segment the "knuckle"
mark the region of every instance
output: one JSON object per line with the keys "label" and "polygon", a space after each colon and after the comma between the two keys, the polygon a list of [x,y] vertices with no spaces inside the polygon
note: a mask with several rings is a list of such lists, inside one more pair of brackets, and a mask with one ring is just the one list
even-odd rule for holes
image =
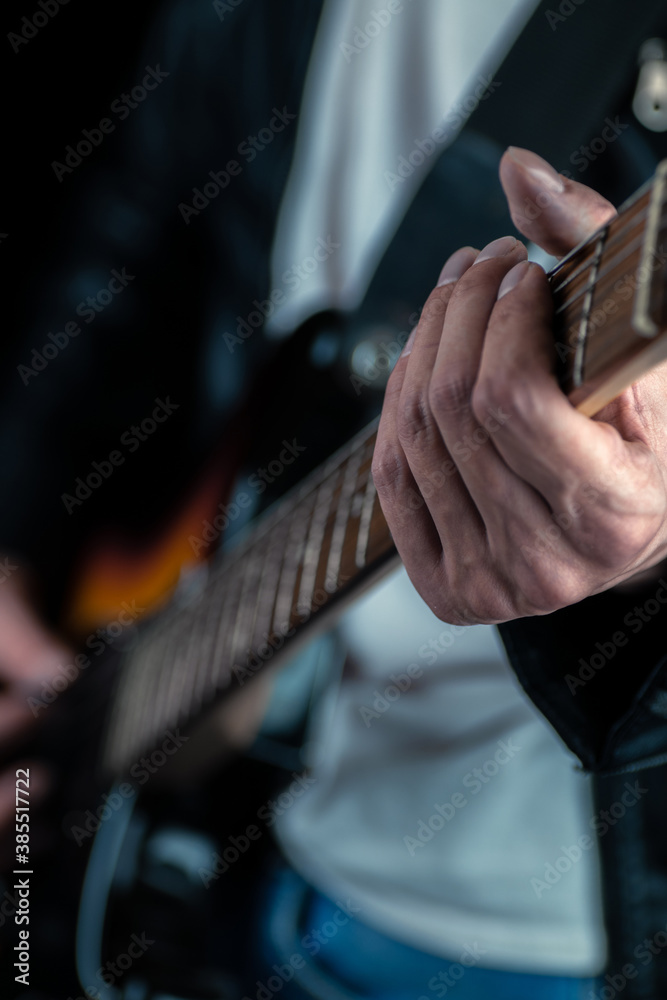
{"label": "knuckle", "polygon": [[502,377],[497,375],[491,376],[484,374],[477,379],[471,395],[471,405],[474,416],[479,422],[483,421],[494,408],[507,406],[509,393],[505,386],[501,385]]}
{"label": "knuckle", "polygon": [[404,459],[398,448],[390,442],[383,439],[378,439],[372,460],[371,471],[375,487],[379,494],[394,490],[402,483],[405,477]]}
{"label": "knuckle", "polygon": [[472,409],[476,419],[482,423],[490,414],[501,412],[511,416],[516,425],[528,429],[542,424],[544,417],[544,393],[540,391],[540,387],[530,383],[525,374],[518,370],[508,371],[501,370],[491,374],[486,373],[479,378],[472,393]]}
{"label": "knuckle", "polygon": [[471,400],[474,384],[474,380],[471,373],[462,366],[451,365],[442,374],[432,379],[429,389],[429,404],[435,416],[445,418],[450,415],[468,411],[471,405]]}
{"label": "knuckle", "polygon": [[448,304],[451,298],[455,285],[453,283],[434,288],[429,295],[425,303],[420,316],[419,324],[430,323],[442,323],[444,320]]}
{"label": "knuckle", "polygon": [[452,561],[448,567],[447,586],[446,590],[447,601],[442,614],[437,610],[437,615],[451,624],[466,626],[477,624],[496,624],[512,617],[512,611],[505,586],[501,576],[487,552],[480,563],[479,558],[460,558]]}
{"label": "knuckle", "polygon": [[401,398],[397,422],[398,437],[401,444],[407,448],[413,447],[430,433],[433,423],[427,398],[421,388],[404,392]]}
{"label": "knuckle", "polygon": [[575,567],[563,563],[552,557],[543,559],[536,564],[532,561],[528,564],[524,563],[516,568],[516,593],[517,617],[528,617],[544,615],[576,603],[581,600],[587,592],[587,588],[583,585],[581,576]]}

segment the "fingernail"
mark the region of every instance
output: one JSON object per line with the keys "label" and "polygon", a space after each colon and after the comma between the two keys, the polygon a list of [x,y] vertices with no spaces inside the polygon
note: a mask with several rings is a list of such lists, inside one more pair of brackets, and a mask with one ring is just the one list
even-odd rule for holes
{"label": "fingernail", "polygon": [[480,253],[475,261],[473,266],[491,258],[500,257],[505,255],[515,248],[518,242],[514,237],[507,236],[495,240],[487,245]]}
{"label": "fingernail", "polygon": [[460,278],[470,265],[472,257],[476,251],[469,247],[463,247],[450,256],[443,267],[437,282],[437,287],[459,280]]}
{"label": "fingernail", "polygon": [[507,152],[513,160],[528,173],[541,186],[545,186],[554,193],[562,193],[565,188],[563,180],[556,170],[544,159],[531,151],[522,148],[509,146]]}
{"label": "fingernail", "polygon": [[405,356],[410,354],[414,342],[416,331],[416,325],[411,332],[403,350],[401,356]]}
{"label": "fingernail", "polygon": [[517,285],[528,271],[530,266],[527,261],[521,261],[510,270],[505,276],[498,290],[497,299],[499,300]]}

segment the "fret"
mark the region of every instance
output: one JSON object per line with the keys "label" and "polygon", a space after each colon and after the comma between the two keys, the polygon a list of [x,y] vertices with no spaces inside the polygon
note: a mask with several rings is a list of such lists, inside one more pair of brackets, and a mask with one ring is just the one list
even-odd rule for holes
{"label": "fret", "polygon": [[179,652],[177,638],[174,634],[174,621],[172,619],[160,645],[161,659],[155,661],[160,676],[154,678],[154,696],[153,725],[150,730],[150,739],[154,739],[167,717],[172,687],[177,683],[177,675],[182,666],[182,662],[178,654]]}
{"label": "fret", "polygon": [[208,666],[208,685],[207,696],[211,697],[217,692],[228,686],[231,680],[232,652],[232,640],[233,628],[237,617],[241,599],[241,577],[238,573],[234,576],[232,584],[227,588],[221,615],[218,616],[218,624],[214,631],[214,640],[211,646],[211,651]]}
{"label": "fret", "polygon": [[161,721],[165,727],[176,724],[185,705],[185,692],[192,689],[187,685],[191,676],[191,666],[190,651],[192,647],[193,630],[196,619],[195,609],[190,605],[183,612],[175,630],[181,633],[174,638],[176,665],[172,673],[166,700],[165,710]]}
{"label": "fret", "polygon": [[119,680],[112,712],[108,728],[105,749],[105,759],[112,770],[120,769],[117,760],[119,750],[123,750],[131,743],[132,725],[129,717],[133,702],[127,696],[133,681],[132,662],[131,660],[125,664]]}
{"label": "fret", "polygon": [[606,234],[606,229],[598,239],[595,250],[595,258],[591,266],[588,286],[584,298],[575,349],[573,380],[575,386],[580,386],[583,381],[583,363],[593,298],[600,260],[602,256]]}
{"label": "fret", "polygon": [[[222,667],[225,662],[223,653],[237,605],[235,599],[241,593],[238,586],[243,570],[243,558],[252,541],[251,537],[246,537],[241,544],[236,544],[231,550],[223,552],[221,560],[212,573],[200,614],[195,625],[199,638],[199,648],[197,656],[197,665],[193,682],[192,703],[199,707],[216,692],[222,678]],[[229,683],[229,673],[224,682]]]}
{"label": "fret", "polygon": [[[137,756],[169,724],[191,718],[229,686],[234,659],[245,662],[244,652],[257,654],[264,641],[309,617],[321,584],[327,594],[336,594],[340,586],[374,569],[394,546],[382,514],[372,476],[371,461],[377,428],[377,419],[257,520],[224,556],[201,596],[174,614],[160,634],[154,624],[129,655],[119,682],[107,740],[107,760],[115,771],[133,764]],[[566,388],[574,405],[591,414],[646,369],[667,354],[663,336],[640,350],[639,343],[657,329],[651,310],[665,276],[656,271],[654,259],[665,223],[663,205],[667,188],[667,163],[661,166],[652,189],[649,184],[621,209],[620,216],[581,245],[549,274],[560,329],[574,328],[573,388]],[[634,288],[635,274],[641,276],[635,301],[618,291],[623,281]],[[631,313],[636,334],[628,322]],[[611,317],[603,307],[610,303]]]}
{"label": "fret", "polygon": [[[615,256],[611,256],[611,251],[620,241],[620,236],[626,236],[632,227],[627,227],[619,232],[614,232],[613,238],[609,240],[610,227],[605,227],[607,238],[603,266],[598,277],[598,282],[602,281],[609,274],[621,263],[627,263],[627,256],[642,245],[643,237],[643,232],[638,232],[629,246],[621,246]],[[565,298],[558,305],[555,311],[555,316],[573,307],[586,293],[590,285],[590,273],[586,283],[572,294],[570,298]],[[595,261],[595,244],[592,248],[593,258],[586,260],[585,264],[573,271],[571,278],[574,280],[593,268]],[[560,299],[562,289],[572,282],[566,280],[552,290],[558,302]]]}
{"label": "fret", "polygon": [[310,609],[315,588],[316,579],[322,553],[322,543],[325,535],[326,525],[336,485],[341,471],[337,467],[333,474],[322,482],[316,494],[315,507],[311,521],[302,562],[302,568],[297,608],[302,609]]}
{"label": "fret", "polygon": [[[632,329],[630,322],[630,302],[625,306],[614,286],[619,282],[625,289],[631,289],[640,257],[640,247],[635,247],[630,261],[625,262],[626,266],[609,276],[609,280],[602,285],[598,282],[594,303],[594,315],[605,317],[599,323],[593,322],[589,331],[584,358],[584,373],[586,381],[594,378],[615,362],[636,341],[638,336]],[[605,302],[613,302],[615,307],[613,317],[605,312],[603,307]],[[622,269],[622,275],[617,277]]]}
{"label": "fret", "polygon": [[174,691],[179,685],[179,680],[183,672],[183,647],[187,641],[187,637],[182,634],[179,627],[184,619],[183,609],[179,606],[163,637],[161,659],[155,662],[159,664],[156,668],[160,675],[154,683],[155,724],[153,728],[156,733],[164,724],[164,720],[169,717],[170,707],[173,703]]}
{"label": "fret", "polygon": [[259,585],[259,593],[255,617],[252,627],[252,648],[256,649],[263,641],[271,636],[274,607],[277,602],[278,585],[281,575],[285,555],[286,539],[282,532],[274,531],[273,536],[270,542]]}
{"label": "fret", "polygon": [[660,228],[664,221],[663,208],[667,186],[667,161],[663,161],[656,172],[649,208],[642,257],[639,269],[639,285],[636,294],[632,319],[633,328],[642,337],[653,338],[660,330],[658,325],[650,314],[651,302],[651,292],[654,284],[653,277],[655,269],[651,267],[651,262],[656,252]]}
{"label": "fret", "polygon": [[365,567],[372,518],[376,497],[376,491],[373,479],[370,464],[367,474],[366,488],[359,519],[359,523],[355,557],[355,563],[357,568],[361,569]]}
{"label": "fret", "polygon": [[[254,618],[258,593],[257,587],[262,573],[266,553],[258,551],[256,547],[250,549],[245,558],[244,570],[241,582],[241,592],[239,605],[234,624],[229,651],[230,660],[235,659],[247,648],[252,638],[252,626]],[[254,594],[254,600],[250,597]]]}
{"label": "fret", "polygon": [[290,626],[294,612],[294,597],[301,568],[301,555],[306,543],[306,537],[315,502],[316,493],[311,493],[304,498],[301,505],[293,510],[288,532],[288,539],[274,615],[273,626],[273,631],[277,632]]}
{"label": "fret", "polygon": [[204,594],[200,594],[196,600],[189,608],[189,620],[182,625],[188,631],[184,654],[184,660],[188,665],[187,677],[188,683],[182,692],[179,719],[182,714],[189,714],[194,708],[201,679],[205,674],[206,667],[203,661],[204,633],[204,628],[207,618],[211,614],[212,594],[207,601]]}
{"label": "fret", "polygon": [[127,739],[136,746],[141,729],[154,728],[156,720],[155,710],[156,706],[155,692],[159,686],[159,673],[164,655],[164,638],[158,634],[152,636],[147,643],[148,655],[139,648],[132,653],[132,665],[135,682],[133,690],[128,691],[128,717],[131,728]]}
{"label": "fret", "polygon": [[[162,638],[152,634],[145,637],[131,652],[121,679],[117,700],[119,711],[116,723],[112,728],[113,742],[132,758],[138,753],[140,744],[145,741],[146,730],[152,731],[155,726],[154,703],[148,696],[152,676],[155,672],[155,666],[161,656]],[[128,760],[126,766],[130,765],[135,760]]]}
{"label": "fret", "polygon": [[223,551],[213,571],[205,602],[206,608],[202,628],[204,639],[201,652],[204,673],[210,680],[210,667],[223,618],[228,617],[232,594],[238,592],[238,583],[243,567],[243,555],[247,546],[237,546],[228,551]]}
{"label": "fret", "polygon": [[346,533],[347,533],[353,497],[357,490],[357,482],[359,470],[365,450],[363,446],[355,450],[348,460],[345,471],[334,522],[325,577],[325,590],[331,593],[335,592],[337,588]]}

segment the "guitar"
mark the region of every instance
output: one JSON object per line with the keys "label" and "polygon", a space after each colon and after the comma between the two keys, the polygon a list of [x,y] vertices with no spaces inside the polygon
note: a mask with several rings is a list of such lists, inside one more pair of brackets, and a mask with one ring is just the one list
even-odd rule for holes
{"label": "guitar", "polygon": [[[136,869],[153,822],[141,817],[137,804],[138,772],[151,773],[141,761],[152,762],[161,784],[165,776],[194,773],[217,757],[216,712],[258,676],[293,656],[298,646],[329,625],[334,613],[398,564],[398,558],[374,488],[370,467],[378,428],[375,420],[223,548],[202,585],[141,626],[111,669],[114,693],[101,736],[98,774],[109,816],[100,821],[82,894],[77,939],[79,977],[89,995],[103,965],[103,940],[110,921],[108,906],[115,884],[125,887],[115,895],[128,899],[128,857]],[[554,299],[556,352],[561,385],[574,406],[589,417],[667,356],[667,213],[667,160],[648,183],[621,208],[617,217],[565,257],[548,275]],[[183,863],[185,872],[208,871],[214,879],[216,869]],[[211,849],[189,844],[195,856],[211,857]],[[161,846],[173,867],[177,848]],[[243,853],[237,836],[236,855]]]}
{"label": "guitar", "polygon": [[[191,603],[162,619],[142,636],[124,666],[106,740],[104,762],[110,774],[119,773],[166,730],[189,723],[228,692],[289,653],[317,625],[323,626],[329,610],[339,607],[396,565],[397,556],[372,483],[371,463],[378,425],[375,420],[257,521],[225,554],[203,590]],[[652,179],[622,207],[617,217],[565,257],[548,275],[555,303],[555,333],[560,382],[575,407],[590,416],[667,356],[667,219],[664,206],[667,189],[667,160]],[[146,718],[141,708],[151,690],[158,692]]]}

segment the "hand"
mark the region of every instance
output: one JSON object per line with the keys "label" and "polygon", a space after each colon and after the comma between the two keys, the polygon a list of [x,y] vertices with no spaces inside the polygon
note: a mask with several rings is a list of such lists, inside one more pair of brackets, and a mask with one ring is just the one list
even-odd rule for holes
{"label": "hand", "polygon": [[[4,756],[38,723],[27,701],[31,695],[38,699],[43,693],[43,684],[52,680],[61,670],[63,664],[71,662],[72,652],[45,628],[34,611],[20,571],[15,567],[13,573],[0,584],[0,752]],[[47,790],[49,783],[48,772],[44,765],[32,761],[18,760],[11,767],[0,770],[0,840],[13,827],[15,807],[15,769],[21,767],[30,767],[30,803],[35,805]]]}
{"label": "hand", "polygon": [[[551,295],[543,270],[527,261],[524,246],[507,236],[480,252],[466,247],[451,256],[389,381],[372,468],[382,508],[413,585],[440,619],[456,624],[493,623],[551,612],[609,588],[660,562],[667,552],[667,364],[659,366],[589,420],[576,411],[558,387],[554,372]],[[502,156],[500,175],[514,221],[522,233],[552,253],[564,253],[616,214],[612,206],[592,190],[558,175],[545,161],[528,151],[511,149]]]}

